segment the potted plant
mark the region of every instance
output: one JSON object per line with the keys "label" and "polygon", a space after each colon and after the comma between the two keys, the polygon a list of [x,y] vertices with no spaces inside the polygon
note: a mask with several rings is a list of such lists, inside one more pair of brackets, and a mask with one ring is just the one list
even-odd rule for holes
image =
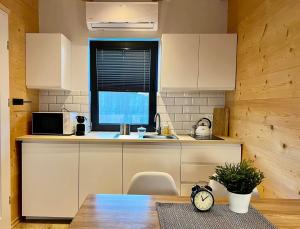
{"label": "potted plant", "polygon": [[234,212],[239,213],[247,213],[249,206],[252,192],[254,188],[261,183],[264,178],[264,174],[259,170],[253,166],[253,161],[248,160],[244,160],[237,164],[227,164],[227,163],[223,166],[217,166],[215,175],[209,178],[218,182],[226,187],[229,193],[229,209]]}

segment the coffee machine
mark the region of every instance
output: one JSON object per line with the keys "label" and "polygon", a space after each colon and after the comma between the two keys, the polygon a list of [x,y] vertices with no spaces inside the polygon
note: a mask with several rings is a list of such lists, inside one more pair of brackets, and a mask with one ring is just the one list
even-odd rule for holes
{"label": "coffee machine", "polygon": [[76,118],[78,123],[76,127],[76,134],[77,136],[81,136],[85,135],[85,123],[84,125],[85,120],[87,120],[85,116],[77,116]]}

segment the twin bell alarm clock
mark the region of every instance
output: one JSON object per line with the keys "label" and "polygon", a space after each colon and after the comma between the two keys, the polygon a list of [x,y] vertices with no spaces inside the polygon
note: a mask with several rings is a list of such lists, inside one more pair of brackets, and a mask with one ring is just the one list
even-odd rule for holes
{"label": "twin bell alarm clock", "polygon": [[208,211],[213,207],[214,203],[214,197],[212,193],[212,188],[209,186],[203,186],[195,185],[192,189],[191,197],[191,201],[192,203],[196,209],[197,210],[203,212]]}

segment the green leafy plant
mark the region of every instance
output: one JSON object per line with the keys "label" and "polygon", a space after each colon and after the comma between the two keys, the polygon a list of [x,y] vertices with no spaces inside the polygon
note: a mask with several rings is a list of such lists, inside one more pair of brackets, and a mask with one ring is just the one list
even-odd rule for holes
{"label": "green leafy plant", "polygon": [[264,178],[264,173],[259,170],[253,166],[253,161],[249,160],[244,160],[237,164],[229,164],[227,163],[223,166],[217,166],[215,175],[210,177],[210,179],[214,180],[220,183],[226,187],[228,191],[233,193],[240,194],[250,194],[256,186],[260,184]]}

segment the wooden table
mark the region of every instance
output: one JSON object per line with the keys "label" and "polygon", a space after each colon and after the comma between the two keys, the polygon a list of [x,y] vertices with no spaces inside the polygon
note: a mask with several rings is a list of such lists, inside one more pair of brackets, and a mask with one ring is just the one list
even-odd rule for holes
{"label": "wooden table", "polygon": [[[89,195],[84,202],[79,211],[73,220],[70,226],[71,229],[95,228],[114,229],[120,228],[124,229],[128,228],[132,229],[139,228],[159,228],[159,223],[155,205],[156,202],[169,202],[176,203],[189,202],[189,197],[136,195],[101,195]],[[253,201],[252,205],[257,209],[268,219],[279,228],[300,228],[300,200],[267,199],[263,199],[261,200]],[[217,202],[221,204],[227,204],[223,201]]]}

